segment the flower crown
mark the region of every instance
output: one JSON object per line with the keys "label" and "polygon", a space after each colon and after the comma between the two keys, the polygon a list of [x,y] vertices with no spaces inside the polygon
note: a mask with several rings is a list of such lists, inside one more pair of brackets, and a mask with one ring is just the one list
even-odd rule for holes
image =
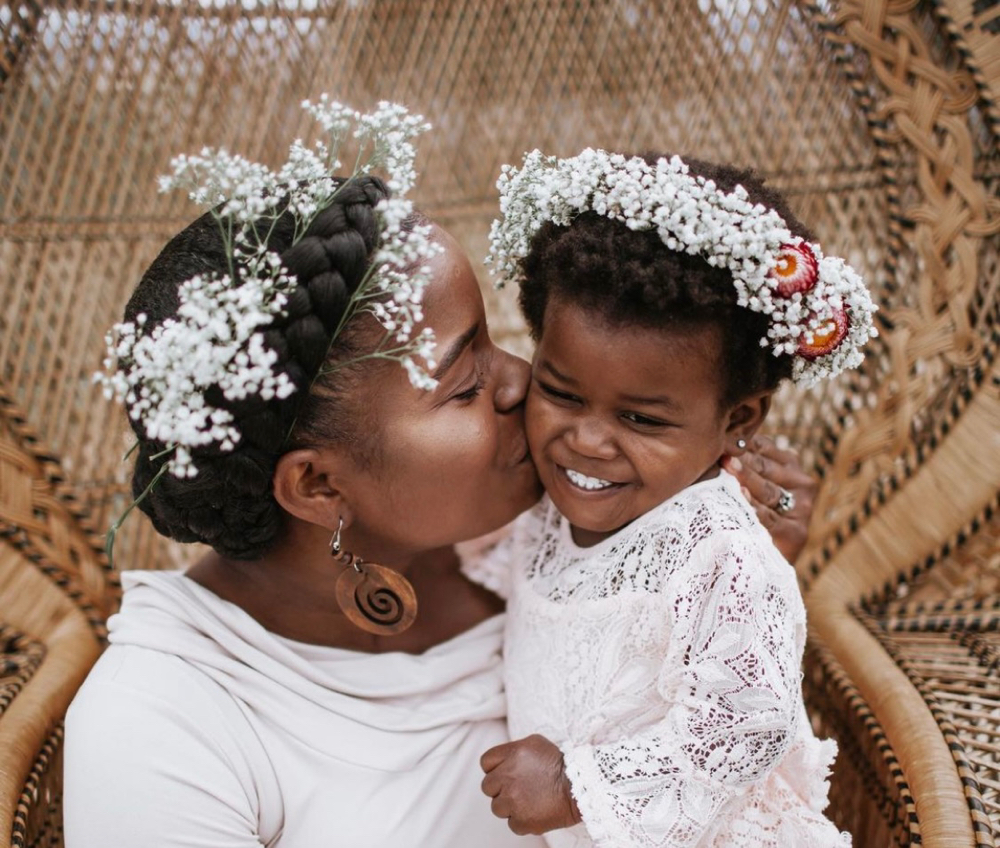
{"label": "flower crown", "polygon": [[117,395],[148,439],[166,445],[163,455],[171,455],[161,468],[181,478],[198,474],[191,451],[211,445],[222,452],[232,451],[242,438],[237,422],[230,412],[206,401],[206,390],[216,386],[230,402],[256,395],[266,401],[289,396],[297,389],[284,372],[274,370],[278,355],[264,344],[264,331],[281,315],[297,282],[266,243],[278,215],[292,215],[295,227],[291,246],[300,241],[317,215],[332,204],[347,181],[333,176],[341,167],[337,152],[351,134],[361,147],[351,178],[382,168],[393,196],[375,207],[381,224],[380,245],[365,276],[351,297],[337,332],[359,312],[371,312],[386,330],[380,345],[364,356],[399,360],[417,388],[432,388],[434,337],[429,328],[413,335],[414,325],[422,320],[422,294],[431,277],[425,263],[442,249],[430,237],[430,224],[403,229],[403,222],[413,211],[412,202],[403,197],[415,182],[413,137],[430,128],[421,116],[409,115],[404,107],[382,101],[373,113],[363,114],[322,96],[317,104],[305,101],[302,107],[317,120],[326,138],[310,148],[295,140],[285,165],[277,172],[226,151],[206,149],[196,156],[178,156],[172,160],[173,174],[160,178],[160,190],[187,189],[192,200],[210,209],[219,224],[229,271],[195,276],[180,285],[177,314],[152,327],[143,313],[133,321],[116,324],[108,335],[105,372],[96,375],[109,399]]}
{"label": "flower crown", "polygon": [[577,215],[589,210],[623,223],[632,230],[655,230],[669,249],[703,257],[712,266],[726,268],[732,274],[739,305],[767,315],[771,323],[760,345],[772,348],[775,355],[793,355],[793,380],[806,386],[859,365],[863,358],[861,347],[878,333],[872,319],[876,307],[860,276],[840,258],[824,256],[819,246],[792,234],[777,211],[752,203],[742,185],[729,192],[721,191],[714,182],[694,174],[679,157],[661,158],[651,165],[643,159],[588,148],[572,158],[544,157],[538,149],[526,155],[521,169],[505,164],[498,182],[501,217],[494,221],[490,233],[491,249],[487,260],[499,286],[524,279],[520,263],[528,253],[533,236],[546,221],[567,227]]}

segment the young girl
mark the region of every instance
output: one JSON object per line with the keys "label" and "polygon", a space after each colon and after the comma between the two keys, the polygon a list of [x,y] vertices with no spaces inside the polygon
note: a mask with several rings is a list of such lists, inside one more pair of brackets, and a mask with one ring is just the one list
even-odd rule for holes
{"label": "young girl", "polygon": [[858,276],[838,258],[825,257],[781,199],[746,172],[678,159],[629,158],[590,150],[564,161],[529,154],[521,171],[506,169],[500,183],[503,218],[494,224],[492,260],[503,278],[521,282],[520,303],[537,343],[526,415],[529,446],[548,497],[516,521],[510,534],[486,553],[466,558],[466,573],[509,598],[504,650],[511,742],[485,752],[483,790],[516,833],[546,833],[550,846],[848,846],[851,840],[822,816],[835,743],[815,738],[803,708],[800,667],[806,635],[804,609],[794,575],[720,460],[741,454],[767,413],[773,391],[784,377],[809,383],[859,363],[861,346],[873,333],[871,299]]}

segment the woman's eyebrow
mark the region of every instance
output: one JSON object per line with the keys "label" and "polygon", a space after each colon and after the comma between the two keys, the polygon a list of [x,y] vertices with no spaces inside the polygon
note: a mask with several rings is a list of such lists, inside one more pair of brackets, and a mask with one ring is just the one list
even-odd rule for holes
{"label": "woman's eyebrow", "polygon": [[440,379],[445,374],[475,337],[478,334],[480,327],[479,321],[463,333],[451,346],[442,359],[438,367],[432,376],[436,379]]}

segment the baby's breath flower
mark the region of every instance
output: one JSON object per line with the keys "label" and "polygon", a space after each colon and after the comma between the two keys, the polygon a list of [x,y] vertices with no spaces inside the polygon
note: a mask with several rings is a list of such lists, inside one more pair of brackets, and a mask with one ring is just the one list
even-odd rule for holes
{"label": "baby's breath flower", "polygon": [[403,223],[413,211],[412,203],[403,196],[415,181],[413,138],[430,125],[401,106],[383,102],[371,114],[362,114],[321,94],[317,103],[305,101],[302,107],[315,119],[327,137],[309,148],[297,139],[291,146],[287,161],[277,172],[222,149],[174,157],[171,174],[159,178],[160,191],[184,189],[193,201],[212,210],[219,223],[231,273],[196,275],[180,286],[177,314],[152,327],[144,314],[115,326],[108,336],[104,372],[96,375],[108,397],[119,397],[146,438],[168,446],[167,470],[179,478],[197,475],[193,451],[210,445],[224,452],[233,451],[243,438],[233,414],[207,402],[208,389],[217,388],[227,400],[236,401],[257,396],[266,401],[288,398],[296,389],[286,373],[275,369],[278,355],[265,344],[264,331],[282,312],[296,283],[266,242],[270,223],[283,207],[295,220],[294,243],[304,235],[316,215],[331,204],[341,183],[335,177],[340,147],[352,132],[368,149],[351,176],[369,173],[377,167],[385,170],[394,197],[376,207],[382,224],[381,240],[371,268],[347,306],[348,317],[359,311],[371,311],[388,331],[384,345],[368,355],[398,360],[416,388],[433,388],[435,335],[427,327],[414,337],[414,327],[423,320],[422,297],[431,275],[427,263],[443,249],[432,240],[429,225],[404,230]]}
{"label": "baby's breath flower", "polygon": [[[493,222],[490,233],[491,248],[487,260],[499,286],[522,279],[520,264],[528,252],[531,239],[546,220],[565,227],[579,214],[591,210],[636,230],[655,230],[669,249],[703,257],[712,267],[726,267],[732,274],[739,305],[767,315],[772,323],[761,345],[771,347],[775,355],[794,354],[792,380],[807,385],[858,365],[862,359],[861,347],[878,333],[872,322],[876,307],[860,276],[838,257],[824,257],[819,246],[792,235],[777,211],[752,203],[742,185],[727,193],[705,178],[693,175],[680,157],[661,158],[652,166],[643,159],[588,148],[572,158],[544,157],[538,149],[526,154],[521,169],[504,164],[498,182],[501,216]],[[811,348],[796,339],[806,338],[824,340]],[[830,330],[836,320],[837,334]]]}

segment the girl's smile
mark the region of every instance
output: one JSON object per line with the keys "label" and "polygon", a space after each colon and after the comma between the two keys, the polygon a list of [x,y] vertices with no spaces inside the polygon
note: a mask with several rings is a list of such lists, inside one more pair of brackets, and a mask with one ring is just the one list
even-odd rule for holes
{"label": "girl's smile", "polygon": [[555,506],[570,521],[577,544],[588,545],[596,543],[695,482],[717,475],[720,456],[734,449],[737,438],[749,438],[763,415],[759,398],[723,408],[719,360],[720,331],[712,324],[666,330],[609,324],[599,314],[557,297],[547,305],[543,330],[533,365],[526,424],[529,443],[540,477]]}

